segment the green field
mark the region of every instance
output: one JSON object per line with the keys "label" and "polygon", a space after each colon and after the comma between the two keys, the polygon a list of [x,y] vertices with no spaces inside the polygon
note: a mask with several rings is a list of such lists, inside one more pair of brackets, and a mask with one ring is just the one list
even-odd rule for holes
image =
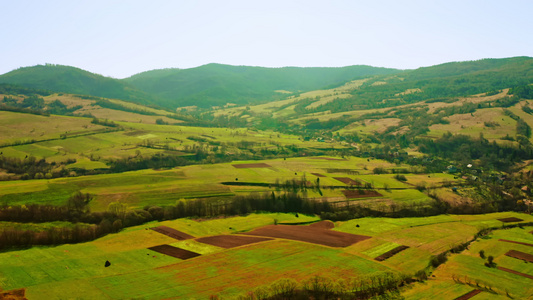
{"label": "green field", "polygon": [[[271,166],[267,168],[237,168],[233,165],[258,163],[258,161],[237,161],[230,163],[185,166],[167,170],[145,170],[126,172],[118,174],[107,174],[43,180],[15,181],[0,182],[0,202],[8,205],[33,203],[63,205],[72,193],[79,191],[92,194],[95,198],[91,203],[91,210],[96,211],[106,210],[110,202],[122,202],[133,208],[141,208],[147,205],[174,205],[179,199],[213,198],[214,199],[231,197],[235,195],[246,195],[252,192],[269,192],[274,189],[267,186],[227,185],[221,183],[226,182],[264,183],[268,184],[283,183],[294,180],[300,181],[304,178],[310,185],[307,191],[308,197],[320,199],[324,198],[334,202],[346,200],[342,192],[344,186],[350,187],[333,177],[347,177],[365,183],[370,183],[380,190],[386,186],[403,189],[397,190],[380,191],[384,198],[400,203],[423,202],[429,200],[428,196],[409,185],[398,181],[390,175],[377,175],[365,174],[364,166],[389,167],[394,166],[386,161],[378,160],[369,161],[359,158],[349,158],[345,160],[329,160],[320,158],[297,158],[264,160],[260,162]],[[349,175],[340,171],[328,174],[328,170],[346,170],[346,169],[362,173],[358,175]],[[321,195],[314,189],[318,177],[311,173],[317,173],[326,177],[320,177]],[[95,167],[100,167],[98,161],[83,161]],[[325,187],[330,186],[340,187],[333,190]]]}
{"label": "green field", "polygon": [[[0,253],[0,286],[5,290],[25,288],[28,299],[62,299],[67,298],[102,299],[142,298],[147,299],[176,298],[205,298],[216,295],[231,299],[281,278],[292,278],[299,282],[318,274],[332,279],[349,278],[390,270],[409,274],[426,267],[431,256],[446,250],[457,243],[470,239],[477,230],[491,226],[501,226],[500,217],[519,217],[528,222],[533,221],[533,217],[514,213],[498,213],[482,215],[445,215],[432,217],[395,219],[385,218],[366,218],[337,223],[334,230],[371,236],[372,238],[345,248],[334,248],[301,242],[279,239],[227,249],[201,243],[194,240],[177,241],[147,228],[163,225],[188,233],[196,238],[224,234],[233,234],[272,224],[276,220],[280,223],[310,222],[319,219],[313,216],[269,213],[207,220],[181,219],[150,223],[125,229],[116,234],[111,234],[91,242],[53,247],[35,247],[30,249]],[[478,253],[483,248],[487,255],[494,255],[496,264],[533,275],[533,269],[530,265],[502,255],[510,249],[531,253],[531,247],[501,242],[499,238],[533,243],[529,227],[494,231],[487,239],[480,239],[463,252],[449,257],[449,261],[435,270],[427,282],[410,285],[403,289],[402,294],[406,299],[420,299],[445,295],[454,298],[471,291],[473,287],[452,280],[451,276],[460,275],[492,285],[500,295],[506,291],[518,298],[532,295],[533,288],[523,289],[530,279],[485,267]],[[168,244],[202,254],[190,260],[181,260],[146,249],[160,244]],[[409,245],[407,249],[382,262],[372,260],[399,245]],[[492,299],[493,294],[483,292],[478,299]],[[109,268],[103,267],[106,260],[112,262]]]}

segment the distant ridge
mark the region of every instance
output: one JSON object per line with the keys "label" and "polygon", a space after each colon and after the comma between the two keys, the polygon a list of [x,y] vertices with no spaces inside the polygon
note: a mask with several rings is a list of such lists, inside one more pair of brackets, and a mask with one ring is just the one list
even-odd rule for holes
{"label": "distant ridge", "polygon": [[202,106],[223,105],[229,102],[239,104],[245,104],[277,100],[287,96],[276,91],[282,90],[294,93],[319,89],[332,85],[339,85],[354,79],[371,76],[397,73],[402,71],[395,69],[380,68],[368,66],[353,66],[333,68],[309,67],[311,68],[290,67],[274,68],[226,65],[213,63],[190,69],[168,69],[148,71],[123,79],[140,90],[158,97],[164,106],[171,106],[178,102],[181,106],[195,105]]}
{"label": "distant ridge", "polygon": [[[373,81],[383,80],[388,83],[386,89],[396,93],[415,88],[425,91],[426,95],[439,94],[443,96],[451,96],[464,95],[526,84],[530,83],[533,76],[533,57],[513,57],[500,59],[485,59],[461,62],[452,62],[410,70],[402,70],[361,65],[342,67],[290,67],[274,68],[224,65],[214,63],[188,69],[162,69],[143,72],[124,79],[115,79],[96,74],[74,67],[48,64],[22,68],[0,75],[0,83],[4,83],[45,90],[120,99],[147,105],[153,105],[172,109],[185,106],[211,107],[233,103],[241,105],[264,103],[278,100],[303,92],[336,87],[352,80],[374,77]],[[390,92],[385,92],[383,87],[375,87],[376,92],[375,101],[381,101]]]}
{"label": "distant ridge", "polygon": [[150,95],[136,89],[123,81],[92,73],[75,67],[59,65],[46,64],[29,67],[20,68],[7,73],[0,76],[0,83],[5,83],[18,85],[31,88],[41,89],[67,93],[89,95],[101,97],[122,99],[132,101],[143,104],[154,104]]}

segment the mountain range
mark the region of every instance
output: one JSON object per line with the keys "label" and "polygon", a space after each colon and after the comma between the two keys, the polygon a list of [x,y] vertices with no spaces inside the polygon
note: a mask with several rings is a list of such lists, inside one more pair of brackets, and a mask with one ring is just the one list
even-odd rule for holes
{"label": "mountain range", "polygon": [[[527,84],[533,79],[533,57],[515,57],[501,59],[487,59],[463,62],[453,62],[410,70],[402,70],[361,65],[334,68],[318,67],[303,68],[299,67],[272,68],[210,64],[188,69],[162,69],[143,72],[124,79],[116,79],[92,73],[75,67],[50,64],[19,68],[0,76],[0,82],[15,85],[58,92],[87,95],[125,100],[145,105],[158,106],[173,110],[179,107],[192,106],[205,107],[220,106],[230,103],[241,105],[264,103],[282,99],[308,91],[338,87],[350,81],[367,78],[375,82],[383,81],[387,83],[387,89],[396,93],[409,89],[421,89],[429,99],[432,95],[447,96],[464,95]],[[377,84],[375,89],[384,89]]]}

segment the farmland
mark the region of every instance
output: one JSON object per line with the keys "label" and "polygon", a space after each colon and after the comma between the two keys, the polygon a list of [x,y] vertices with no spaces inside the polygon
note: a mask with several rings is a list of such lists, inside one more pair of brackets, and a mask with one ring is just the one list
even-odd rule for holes
{"label": "farmland", "polygon": [[[29,299],[53,299],[76,297],[109,299],[142,297],[148,299],[158,299],[166,297],[206,297],[218,295],[224,298],[232,298],[280,278],[292,278],[300,282],[316,275],[337,279],[388,271],[408,273],[427,266],[430,256],[470,239],[479,229],[500,226],[502,217],[519,217],[528,222],[533,222],[533,217],[520,214],[498,213],[476,216],[444,216],[400,219],[370,218],[335,223],[333,229],[324,229],[317,225],[315,230],[329,230],[364,235],[369,238],[348,246],[334,247],[294,240],[290,237],[262,239],[234,247],[218,247],[204,241],[218,236],[222,239],[233,236],[256,236],[255,230],[268,231],[274,220],[288,224],[317,219],[301,215],[297,217],[293,214],[254,214],[242,217],[198,221],[187,219],[144,224],[86,243],[53,247],[36,247],[31,249],[1,253],[0,284],[4,290],[24,288]],[[461,295],[469,291],[468,285],[455,281],[451,277],[469,278],[472,282],[478,277],[495,288],[499,286],[495,280],[504,280],[514,296],[525,297],[533,292],[519,288],[519,284],[526,284],[529,279],[508,275],[502,271],[485,267],[478,253],[483,248],[488,255],[493,255],[497,264],[525,273],[532,272],[527,265],[504,255],[510,248],[530,252],[532,247],[497,241],[501,238],[531,242],[530,227],[493,231],[487,239],[480,239],[462,253],[450,255],[449,262],[436,269],[428,282],[409,287],[403,292],[406,299],[414,299],[414,295],[429,295],[428,284],[434,296],[445,291],[449,295]],[[193,258],[181,259],[147,249],[159,245],[168,245],[201,254]],[[150,229],[158,226],[165,226],[190,235],[192,239],[180,241]],[[380,262],[373,259],[399,245],[406,245],[410,247]],[[305,225],[292,225],[293,228],[314,230]],[[106,260],[112,262],[108,268],[103,265]],[[451,240],[449,230],[456,232]]]}
{"label": "farmland", "polygon": [[[313,85],[298,81],[270,91],[268,86],[279,81],[274,72],[287,76],[288,69],[268,70],[273,82],[261,86],[250,78],[233,77],[232,88],[206,96],[197,83],[180,90],[165,85],[189,71],[166,70],[137,75],[124,81],[135,85],[115,93],[117,98],[103,98],[103,94],[78,95],[58,90],[45,90],[1,84],[0,124],[0,299],[3,293],[21,294],[29,299],[119,299],[130,298],[153,299],[233,299],[245,296],[273,300],[277,295],[295,293],[316,299],[339,298],[403,297],[407,299],[447,298],[531,299],[533,201],[531,87],[527,82],[529,57],[447,64],[418,70],[367,69],[369,74],[335,80],[318,74],[340,70],[315,70]],[[267,70],[217,65],[199,67],[197,72],[216,71],[221,83],[234,71],[262,72]],[[57,70],[85,76],[84,71],[59,66]],[[180,107],[170,97],[186,91]],[[122,89],[123,82],[97,77]],[[46,73],[48,66],[29,71]],[[297,86],[310,86],[316,90],[303,90]],[[265,99],[248,99],[261,94]]]}

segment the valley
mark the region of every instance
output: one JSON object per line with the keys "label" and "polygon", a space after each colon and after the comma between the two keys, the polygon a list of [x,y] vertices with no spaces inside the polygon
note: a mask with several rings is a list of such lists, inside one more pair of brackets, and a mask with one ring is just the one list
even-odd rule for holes
{"label": "valley", "polygon": [[323,299],[429,299],[525,299],[533,297],[531,260],[533,240],[532,187],[533,61],[529,56],[450,63],[413,70],[402,70],[356,66],[340,68],[264,68],[211,64],[196,68],[154,70],[123,79],[108,78],[72,67],[51,65],[22,68],[0,76],[0,295],[34,299],[84,298],[89,299],[290,299]]}

